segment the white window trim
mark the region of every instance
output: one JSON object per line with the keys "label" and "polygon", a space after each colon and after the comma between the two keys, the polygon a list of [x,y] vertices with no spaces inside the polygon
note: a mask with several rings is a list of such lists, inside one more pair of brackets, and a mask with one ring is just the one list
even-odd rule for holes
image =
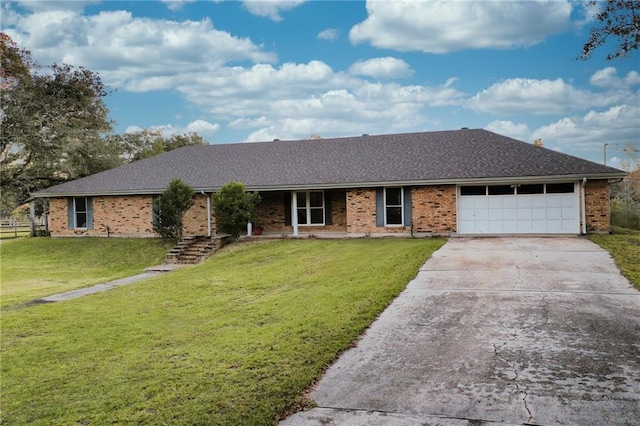
{"label": "white window trim", "polygon": [[[88,197],[74,197],[73,200],[73,213],[74,225],[74,229],[88,229]],[[85,221],[87,226],[78,226],[77,219],[78,209],[77,211],[76,200],[80,198],[84,198],[85,202],[85,210],[80,212],[82,213],[83,211],[86,217],[86,221]]]}
{"label": "white window trim", "polygon": [[[385,187],[384,190],[384,227],[405,227],[404,220],[404,187],[388,187],[390,188]],[[388,224],[387,215],[387,207],[400,207],[401,217],[401,224]],[[399,189],[401,197],[400,198],[400,205],[387,205],[387,189]]]}
{"label": "white window trim", "polygon": [[[324,190],[311,190],[307,191],[299,191],[295,192],[296,198],[298,194],[305,194],[305,204],[304,208],[306,211],[307,223],[297,223],[300,227],[311,226],[325,226],[326,219],[325,216],[325,209]],[[314,192],[320,192],[322,196],[322,223],[310,223],[311,219],[310,193]],[[298,203],[296,206],[296,221],[297,219],[297,212],[303,208]],[[313,209],[318,209],[321,207],[313,207]]]}

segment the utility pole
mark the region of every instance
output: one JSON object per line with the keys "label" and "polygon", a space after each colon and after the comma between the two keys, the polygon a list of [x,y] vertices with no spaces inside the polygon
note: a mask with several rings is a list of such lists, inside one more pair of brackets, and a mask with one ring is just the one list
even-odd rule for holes
{"label": "utility pole", "polygon": [[603,163],[606,167],[607,163],[607,149],[608,143],[604,143],[603,147],[604,153],[604,159]]}

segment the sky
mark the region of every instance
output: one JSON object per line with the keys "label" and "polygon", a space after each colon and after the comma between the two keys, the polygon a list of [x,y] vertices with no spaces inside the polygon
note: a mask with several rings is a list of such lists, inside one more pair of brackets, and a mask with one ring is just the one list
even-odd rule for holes
{"label": "sky", "polygon": [[548,148],[602,163],[607,144],[607,164],[619,167],[627,143],[640,150],[640,52],[635,52],[628,58],[606,61],[611,45],[596,50],[590,61],[577,60],[591,27],[595,10],[578,1],[551,0],[543,1],[308,1],[302,0],[224,1],[2,1],[0,27],[41,64],[66,63],[96,71],[112,91],[105,100],[118,133],[156,127],[167,135],[195,131],[212,144],[360,135],[482,128],[527,142],[539,139]]}

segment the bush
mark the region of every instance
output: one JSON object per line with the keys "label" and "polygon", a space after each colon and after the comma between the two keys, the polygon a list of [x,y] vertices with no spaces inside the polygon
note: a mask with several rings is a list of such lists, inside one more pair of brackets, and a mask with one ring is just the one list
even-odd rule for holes
{"label": "bush", "polygon": [[616,198],[611,200],[611,225],[631,229],[640,230],[640,204],[634,204],[626,202]]}
{"label": "bush", "polygon": [[168,187],[159,197],[154,200],[154,230],[159,233],[162,237],[167,239],[180,238],[182,235],[183,215],[194,203],[195,192],[193,188],[183,181],[176,178],[171,181]]}
{"label": "bush", "polygon": [[229,182],[222,187],[220,191],[215,194],[213,200],[213,208],[216,219],[218,230],[222,232],[227,233],[237,240],[239,237],[245,225],[249,222],[256,223],[257,218],[256,207],[261,200],[260,194],[246,192],[244,184],[237,182]]}

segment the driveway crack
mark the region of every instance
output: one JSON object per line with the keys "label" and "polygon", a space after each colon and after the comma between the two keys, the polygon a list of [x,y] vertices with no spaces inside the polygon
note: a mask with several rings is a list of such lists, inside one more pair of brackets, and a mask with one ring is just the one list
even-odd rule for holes
{"label": "driveway crack", "polygon": [[[530,423],[533,419],[533,415],[528,405],[527,401],[528,393],[524,391],[519,391],[521,395],[523,395],[522,399],[524,407],[527,413],[528,417],[526,423]],[[516,386],[519,390],[519,386],[516,382]]]}
{"label": "driveway crack", "polygon": [[[501,353],[501,350],[509,343],[518,339],[518,335],[517,328],[513,330],[512,338],[506,340],[499,344],[493,344],[494,351],[494,355],[510,367],[511,374],[506,377],[515,387],[517,393],[521,398],[527,417],[526,424],[530,423],[533,419],[533,415],[527,401],[528,394],[525,390],[521,389],[520,385],[518,381],[519,377],[519,371],[517,367],[517,361],[511,362],[504,357]],[[545,310],[547,307],[545,304]]]}
{"label": "driveway crack", "polygon": [[547,295],[543,295],[541,302],[542,306],[543,315],[544,321],[541,325],[546,325],[549,321],[549,304],[547,300]]}

